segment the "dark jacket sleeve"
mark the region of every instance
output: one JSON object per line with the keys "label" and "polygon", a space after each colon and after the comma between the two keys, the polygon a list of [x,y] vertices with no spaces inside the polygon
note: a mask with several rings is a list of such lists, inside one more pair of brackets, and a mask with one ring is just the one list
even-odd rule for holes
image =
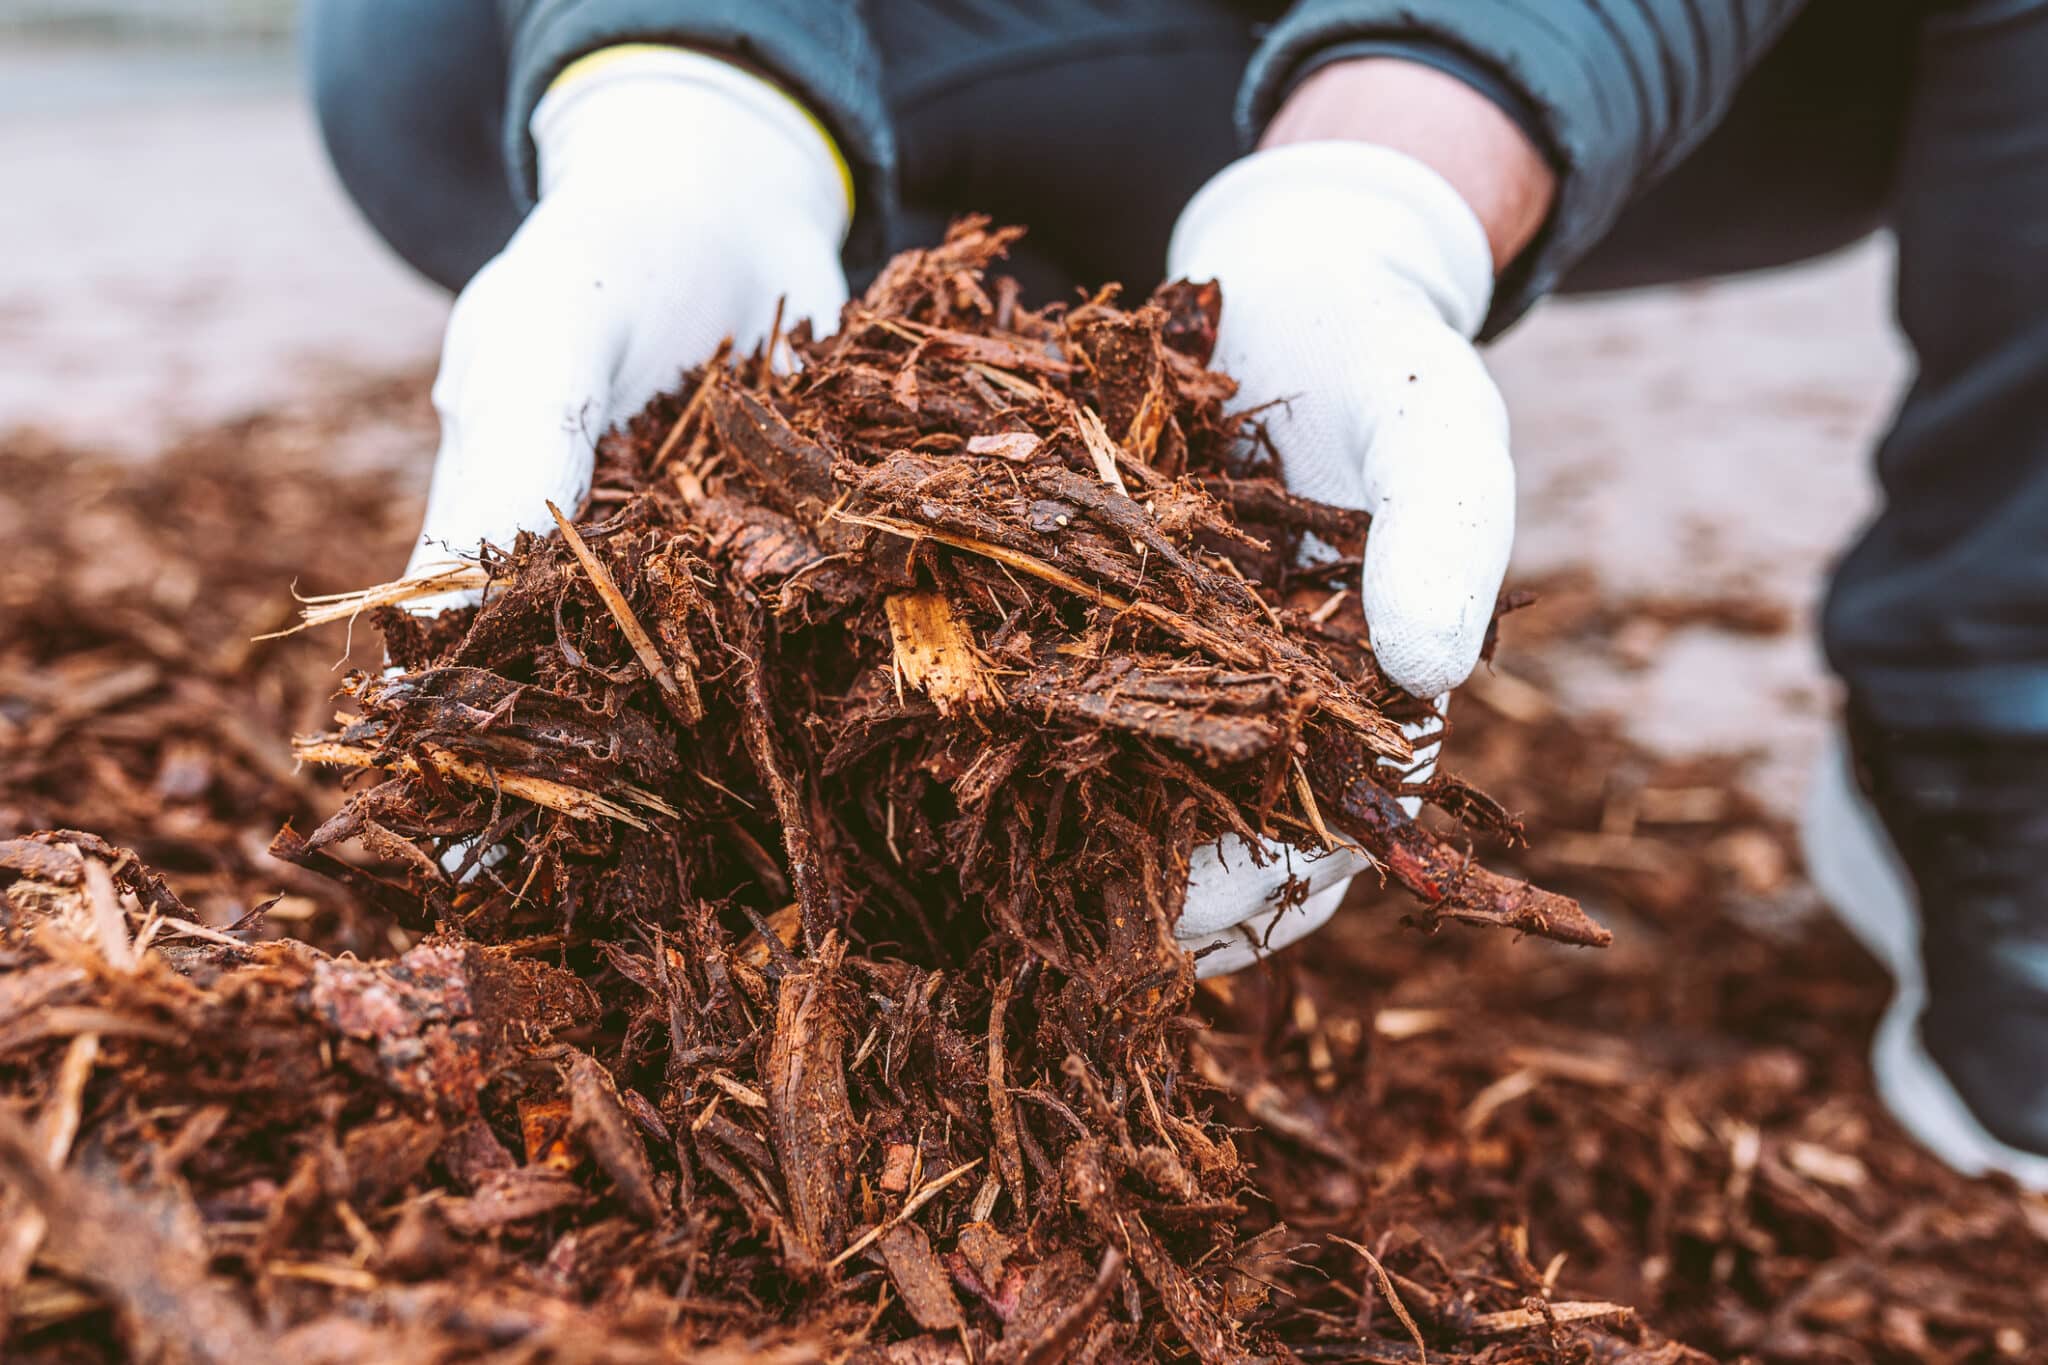
{"label": "dark jacket sleeve", "polygon": [[1485,78],[1472,83],[1501,101],[1512,115],[1534,130],[1561,176],[1557,201],[1542,236],[1501,279],[1487,333],[1496,333],[1513,321],[1601,238],[1634,195],[1675,164],[1720,119],[1742,80],[1806,0],[1299,0],[1265,38],[1248,70],[1237,109],[1242,133],[1253,140],[1301,74],[1333,47],[1369,43],[1373,52],[1412,52],[1416,59],[1453,72],[1469,67]]}
{"label": "dark jacket sleeve", "polygon": [[639,42],[672,43],[735,56],[787,88],[828,128],[853,175],[857,210],[848,254],[858,258],[877,252],[893,182],[893,142],[881,92],[879,59],[861,0],[498,0],[509,52],[505,144],[516,193],[529,205],[537,185],[535,152],[528,129],[532,112],[554,78],[576,58],[610,45]]}

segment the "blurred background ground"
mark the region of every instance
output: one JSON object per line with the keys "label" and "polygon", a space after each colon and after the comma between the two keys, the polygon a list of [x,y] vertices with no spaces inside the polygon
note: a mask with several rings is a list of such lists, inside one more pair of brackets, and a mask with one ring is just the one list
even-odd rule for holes
{"label": "blurred background ground", "polygon": [[[319,407],[377,377],[429,373],[447,301],[378,244],[333,181],[299,90],[285,0],[0,0],[0,154],[13,186],[0,210],[0,432],[30,428],[66,444],[145,459],[181,434],[245,414]],[[1747,780],[1779,809],[1793,809],[1831,697],[1808,627],[1826,565],[1871,507],[1866,450],[1892,406],[1907,365],[1888,316],[1889,252],[1874,241],[1841,256],[1768,277],[1545,305],[1491,356],[1514,416],[1522,495],[1515,581],[1637,617],[1582,647],[1554,638],[1537,654],[1502,652],[1506,689],[1526,680],[1574,707],[1623,715],[1633,736],[1668,754],[1754,751]],[[391,471],[394,498],[418,497],[432,449],[425,400],[332,432],[331,460]]]}

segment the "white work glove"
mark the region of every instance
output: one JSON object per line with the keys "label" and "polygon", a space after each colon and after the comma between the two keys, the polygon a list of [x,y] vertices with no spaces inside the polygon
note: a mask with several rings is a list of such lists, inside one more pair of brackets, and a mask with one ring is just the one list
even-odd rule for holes
{"label": "white work glove", "polygon": [[[1238,380],[1241,407],[1275,404],[1261,415],[1293,492],[1373,514],[1360,585],[1377,664],[1393,682],[1439,708],[1476,665],[1506,566],[1513,532],[1514,488],[1505,405],[1470,341],[1487,315],[1494,277],[1484,228],[1458,192],[1434,170],[1392,149],[1352,142],[1311,142],[1262,150],[1229,166],[1200,190],[1179,218],[1169,250],[1168,277],[1221,282],[1223,309],[1214,364]],[[1202,976],[1230,971],[1317,928],[1333,913],[1362,858],[1344,851],[1320,857],[1268,843],[1278,857],[1257,868],[1241,840],[1197,850],[1178,938],[1189,949],[1223,943],[1198,964]],[[1442,723],[1433,719],[1410,729],[1418,761],[1394,780],[1422,781],[1434,770]],[[1296,909],[1279,910],[1273,896],[1291,872],[1309,882],[1313,894]]]}
{"label": "white work glove", "polygon": [[[548,500],[571,512],[589,489],[595,441],[733,335],[744,352],[766,338],[781,300],[785,328],[806,317],[820,336],[833,330],[848,294],[838,252],[849,225],[850,193],[842,163],[825,133],[792,98],[764,80],[713,57],[676,49],[632,47],[599,53],[567,71],[539,103],[530,123],[539,158],[540,200],[508,244],[463,290],[451,316],[433,396],[442,432],[424,523],[407,574],[431,573],[477,553],[481,541],[508,547],[516,530],[552,531]],[[465,599],[453,593],[412,605],[427,614]]]}

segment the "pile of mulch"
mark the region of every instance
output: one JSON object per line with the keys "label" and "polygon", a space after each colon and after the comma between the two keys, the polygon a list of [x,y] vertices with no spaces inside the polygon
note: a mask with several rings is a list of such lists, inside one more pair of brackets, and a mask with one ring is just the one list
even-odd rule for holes
{"label": "pile of mulch", "polygon": [[[1,837],[81,825],[0,845],[9,920],[1,982],[0,1279],[23,1358],[662,1359],[884,1353],[895,1359],[1259,1356],[1330,1360],[1688,1359],[1685,1346],[1786,1359],[2025,1358],[2048,1333],[2039,1206],[1946,1173],[1899,1138],[1869,1101],[1860,1048],[1883,988],[1837,935],[1763,914],[1798,897],[1783,833],[1714,769],[1676,770],[1532,704],[1466,708],[1451,750],[1465,772],[1536,824],[1521,865],[1622,931],[1598,954],[1497,933],[1415,933],[1434,914],[1363,887],[1314,951],[1199,988],[1163,933],[1188,847],[1261,815],[1296,840],[1359,839],[1438,903],[1464,845],[1409,831],[1373,780],[1395,710],[1336,594],[1356,570],[1291,571],[1303,530],[1355,550],[1359,526],[1283,498],[1236,449],[1199,360],[1214,301],[1169,293],[1149,313],[1097,304],[1047,318],[929,258],[901,295],[784,378],[753,365],[685,389],[609,444],[579,542],[526,542],[487,564],[492,605],[428,632],[386,615],[398,676],[354,680],[355,715],[307,752],[379,770],[344,801],[329,778],[256,766],[204,719],[213,707],[309,733],[323,727],[338,629],[244,647],[286,609],[276,584],[318,566],[325,589],[371,580],[416,512],[307,462],[237,467],[233,432],[200,457],[136,472],[18,453],[17,509],[56,527],[112,507],[189,507],[195,523],[268,495],[259,538],[123,531],[159,565],[96,597],[69,553],[3,581],[11,604],[47,592],[70,609],[0,635]],[[163,679],[89,708],[19,681],[51,668],[88,681],[142,661]],[[1292,645],[1330,675],[1248,667],[1199,652]],[[179,637],[211,693],[194,711],[165,710]],[[1467,917],[1562,906],[1489,880]],[[327,878],[252,856],[248,829],[300,828],[282,847]],[[833,496],[771,504],[819,449]],[[1507,822],[1460,782],[1429,791],[1497,831]],[[1086,413],[1103,418],[1124,490],[1112,501]],[[208,781],[160,782],[177,752],[205,754]],[[157,600],[134,586],[183,573],[198,590]],[[1210,594],[1226,562],[1266,592]],[[823,386],[843,385],[839,424],[815,424]],[[81,628],[123,606],[156,628]],[[201,620],[193,608],[246,592],[248,607]],[[949,410],[971,373],[995,400]],[[1324,692],[1356,710],[1317,727]]]}

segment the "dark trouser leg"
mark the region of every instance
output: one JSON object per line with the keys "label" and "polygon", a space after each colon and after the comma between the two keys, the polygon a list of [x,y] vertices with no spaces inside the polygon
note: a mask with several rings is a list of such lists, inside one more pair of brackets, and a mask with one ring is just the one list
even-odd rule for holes
{"label": "dark trouser leg", "polygon": [[2048,0],[1979,0],[1934,11],[1922,30],[1892,215],[1899,244],[1898,312],[1920,370],[1877,460],[1885,506],[1838,569],[1823,627],[1830,658],[1851,687],[1853,732],[1866,784],[1918,885],[1927,994],[1919,1037],[1979,1120],[1999,1140],[2048,1155],[2048,745],[2048,80]]}
{"label": "dark trouser leg", "polygon": [[522,216],[508,184],[501,138],[505,105],[505,63],[494,0],[311,0],[301,14],[302,39],[315,108],[330,158],[358,208],[390,245],[422,274],[455,291],[510,239]]}
{"label": "dark trouser leg", "polygon": [[[1852,695],[1850,734],[1864,788],[1909,871],[1923,932],[1901,955],[1925,980],[1911,1034],[1887,1029],[1880,1038],[1921,1044],[1880,1050],[1876,1061],[1902,1117],[1935,1142],[1953,1161],[2007,1163],[1969,1133],[1973,1127],[2018,1150],[2048,1152],[2048,707],[2048,78],[2048,0],[1982,0],[1913,6],[1820,0],[1745,87],[1729,117],[1688,162],[1640,201],[1572,283],[1602,288],[1778,263],[1852,236],[1881,212],[1899,238],[1898,316],[1919,360],[1919,374],[1876,458],[1884,508],[1837,570],[1824,613],[1823,642]],[[1942,1094],[1951,1089],[1968,1115],[1960,1122]]]}
{"label": "dark trouser leg", "polygon": [[1895,728],[2048,734],[2048,77],[2048,0],[1995,0],[1938,9],[1923,23],[1891,216],[1899,242],[1898,311],[1919,362],[1919,373],[1876,460],[1885,506],[1838,570],[1825,612],[1824,637],[1832,662],[1873,719]]}

